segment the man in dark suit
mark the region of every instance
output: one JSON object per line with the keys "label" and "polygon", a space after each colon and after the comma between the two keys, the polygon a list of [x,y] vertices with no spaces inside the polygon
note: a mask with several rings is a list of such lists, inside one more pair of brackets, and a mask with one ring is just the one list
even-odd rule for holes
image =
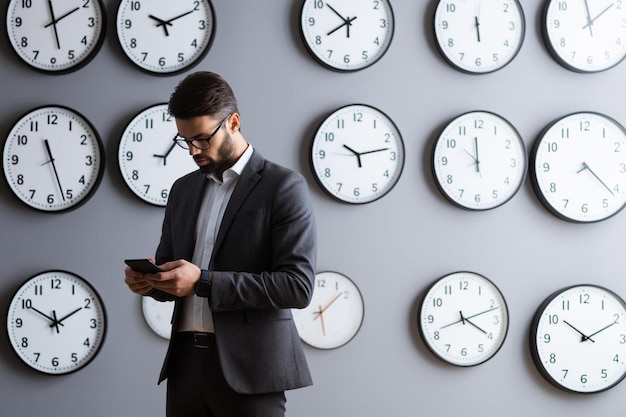
{"label": "man in dark suit", "polygon": [[156,254],[156,262],[164,272],[145,275],[129,268],[125,270],[125,280],[131,291],[163,301],[175,301],[171,340],[159,381],[168,378],[167,401],[167,417],[223,416],[228,417],[265,416],[284,416],[286,399],[283,391],[311,385],[312,381],[290,309],[307,307],[311,299],[315,275],[316,245],[315,220],[309,203],[307,184],[301,175],[264,159],[240,133],[240,118],[235,97],[230,87],[221,76],[208,72],[198,72],[188,76],[176,88],[170,99],[169,111],[175,118],[178,131],[176,142],[188,151],[200,169],[181,178],[172,186],[162,228],[162,235]]}

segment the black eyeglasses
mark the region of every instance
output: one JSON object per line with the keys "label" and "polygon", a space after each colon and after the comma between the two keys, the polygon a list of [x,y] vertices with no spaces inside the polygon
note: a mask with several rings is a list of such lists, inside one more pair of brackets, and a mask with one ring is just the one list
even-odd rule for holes
{"label": "black eyeglasses", "polygon": [[222,126],[225,121],[230,117],[231,113],[229,113],[219,124],[213,132],[209,136],[202,138],[190,139],[186,139],[182,137],[177,134],[172,140],[182,148],[188,150],[192,146],[196,148],[202,150],[210,148],[210,141],[218,132]]}

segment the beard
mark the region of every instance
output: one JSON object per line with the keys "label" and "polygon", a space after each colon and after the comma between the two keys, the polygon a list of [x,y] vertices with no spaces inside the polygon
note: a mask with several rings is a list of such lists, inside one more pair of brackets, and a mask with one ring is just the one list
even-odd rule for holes
{"label": "beard", "polygon": [[199,167],[201,172],[205,174],[212,174],[222,172],[231,166],[234,161],[230,161],[232,155],[234,151],[234,147],[232,138],[230,133],[226,132],[226,134],[220,146],[217,151],[218,154],[217,159],[211,160],[206,164]]}

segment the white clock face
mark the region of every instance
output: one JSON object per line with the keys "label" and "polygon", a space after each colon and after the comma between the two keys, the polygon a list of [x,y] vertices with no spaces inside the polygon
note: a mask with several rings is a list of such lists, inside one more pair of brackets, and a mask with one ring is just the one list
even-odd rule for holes
{"label": "white clock face", "polygon": [[564,67],[577,72],[596,72],[606,70],[620,63],[626,55],[626,9],[621,1],[603,0],[596,1],[586,0],[548,0],[544,11],[543,28],[543,35],[549,50],[555,59]]}
{"label": "white clock face", "polygon": [[521,5],[517,0],[440,0],[435,11],[434,22],[434,30],[438,48],[446,60],[456,68],[462,71],[470,73],[487,73],[495,71],[503,67],[513,60],[520,49],[523,42],[525,31],[525,20]]}
{"label": "white clock face", "polygon": [[487,278],[472,272],[455,272],[437,280],[427,292],[422,302],[419,319],[421,333],[426,345],[435,356],[451,364],[459,366],[473,366],[485,362],[496,354],[504,342],[508,328],[508,310],[504,297],[496,286]]}
{"label": "white clock face", "polygon": [[614,293],[604,288],[592,285],[578,285],[558,291],[547,298],[537,311],[531,327],[531,352],[536,365],[543,376],[554,385],[567,391],[590,393],[606,390],[618,384],[626,374],[626,307],[622,299]]}
{"label": "white clock face", "polygon": [[151,330],[164,339],[169,339],[171,334],[171,322],[174,306],[174,302],[161,302],[149,297],[145,296],[141,297],[142,303],[142,312],[145,320]]}
{"label": "white clock face", "polygon": [[60,106],[45,106],[33,110],[20,118],[13,127],[8,136],[3,150],[3,167],[6,179],[13,193],[23,202],[33,209],[49,212],[57,212],[75,208],[88,200],[98,187],[104,170],[104,152],[102,143],[97,133],[88,120],[74,110]]}
{"label": "white clock face", "polygon": [[209,0],[122,0],[119,6],[116,23],[118,38],[122,48],[130,60],[142,70],[157,74],[174,74],[185,70],[197,64],[206,54],[212,42],[215,28],[215,19],[212,5]]}
{"label": "white clock face", "polygon": [[543,204],[555,215],[566,220],[576,222],[593,222],[607,219],[620,211],[626,203],[626,132],[620,124],[607,116],[596,113],[582,112],[566,116],[555,121],[546,128],[535,144],[532,166],[534,173],[531,177],[535,190]]}
{"label": "white clock face", "polygon": [[10,0],[7,15],[6,24],[10,42],[14,49],[22,60],[35,69],[51,73],[63,73],[78,69],[88,62],[97,52],[103,42],[105,30],[105,13],[100,0],[53,0],[47,1],[25,0]]}
{"label": "white clock face", "polygon": [[292,312],[301,340],[313,347],[321,349],[331,349],[340,347],[351,341],[360,329],[364,316],[364,303],[360,291],[354,282],[344,275],[334,272],[321,272],[316,275],[314,291],[310,305],[303,309],[293,309]]}
{"label": "white clock face", "polygon": [[170,189],[174,181],[185,174],[194,171],[197,167],[187,152],[180,149],[173,140],[176,134],[177,130],[174,118],[168,113],[167,104],[159,104],[143,110],[130,121],[122,135],[118,151],[118,161],[122,175],[126,183],[133,193],[144,201],[157,206],[165,206],[168,198]]}
{"label": "white clock face", "polygon": [[71,273],[63,271],[46,271],[31,278],[18,289],[10,303],[7,320],[7,329],[11,345],[21,360],[32,368],[42,373],[59,375],[73,372],[87,365],[98,353],[104,340],[106,329],[106,318],[104,306],[99,296],[93,287],[83,279]]}
{"label": "white clock face", "polygon": [[400,133],[392,120],[379,110],[367,105],[354,104],[343,107],[335,111],[324,120],[314,136],[310,153],[312,167],[316,180],[327,193],[338,200],[348,203],[359,204],[372,202],[386,195],[395,185],[399,179],[404,165],[404,145]]}
{"label": "white clock face", "polygon": [[394,18],[391,6],[387,0],[333,0],[329,1],[315,0],[305,0],[301,11],[301,34],[308,49],[315,59],[327,68],[339,71],[352,71],[364,69],[378,61],[388,49],[392,40],[394,29]]}
{"label": "white clock face", "polygon": [[519,189],[525,177],[526,169],[526,155],[525,146],[519,134],[511,124],[500,116],[487,112],[478,111],[464,114],[451,121],[445,128],[436,142],[433,153],[433,170],[438,187],[449,200],[460,207],[476,210],[483,210],[495,208],[509,201]]}

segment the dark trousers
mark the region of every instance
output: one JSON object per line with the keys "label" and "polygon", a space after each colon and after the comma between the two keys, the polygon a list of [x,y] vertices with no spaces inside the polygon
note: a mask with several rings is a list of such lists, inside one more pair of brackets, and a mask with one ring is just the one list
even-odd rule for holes
{"label": "dark trousers", "polygon": [[193,333],[184,332],[174,336],[168,372],[166,417],[284,417],[286,400],[284,392],[250,395],[238,393],[232,390],[224,378],[215,347],[215,340],[213,335],[203,335],[195,338]]}

